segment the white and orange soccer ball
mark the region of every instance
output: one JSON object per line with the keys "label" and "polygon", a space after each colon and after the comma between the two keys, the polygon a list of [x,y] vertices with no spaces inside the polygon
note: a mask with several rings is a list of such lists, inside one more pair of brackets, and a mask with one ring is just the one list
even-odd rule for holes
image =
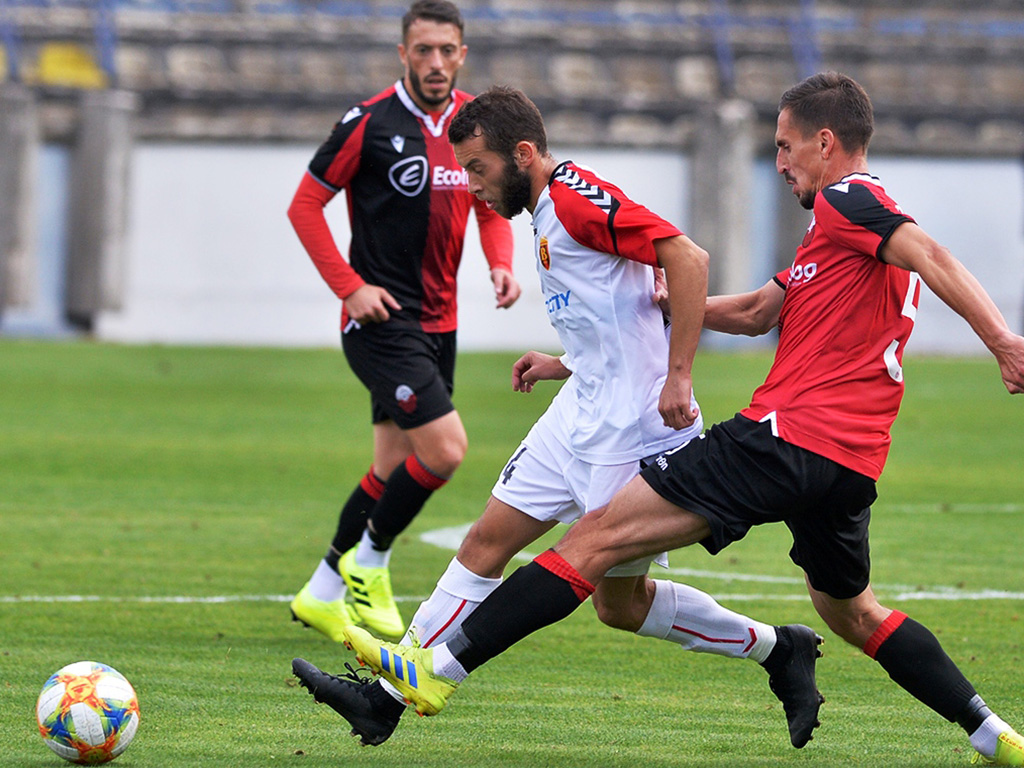
{"label": "white and orange soccer ball", "polygon": [[139,705],[135,691],[126,678],[110,666],[92,661],[80,661],[61,668],[46,681],[38,698],[36,710],[39,731],[48,746],[62,758],[77,764],[99,764],[112,760],[124,751],[134,738],[140,719]]}

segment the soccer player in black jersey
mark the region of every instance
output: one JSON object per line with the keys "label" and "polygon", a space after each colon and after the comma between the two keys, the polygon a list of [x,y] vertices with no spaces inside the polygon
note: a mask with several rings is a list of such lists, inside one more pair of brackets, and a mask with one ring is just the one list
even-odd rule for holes
{"label": "soccer player in black jersey", "polygon": [[[470,209],[476,215],[498,307],[511,307],[521,292],[512,274],[512,239],[510,224],[468,193],[466,178],[445,135],[449,121],[470,96],[455,88],[456,76],[466,57],[462,18],[456,6],[445,0],[417,0],[403,18],[399,55],[405,75],[385,90],[346,111],[313,158],[288,210],[293,227],[326,283],[342,301],[342,345],[351,369],[370,392],[374,442],[372,464],[343,506],[332,543],[308,582],[290,603],[293,617],[339,642],[348,624],[363,623],[384,635],[401,636],[405,625],[393,600],[388,564],[392,542],[460,465],[467,447],[467,435],[451,400],[456,347],[456,278]],[[339,253],[323,214],[324,206],[344,189],[353,230],[347,260]]]}

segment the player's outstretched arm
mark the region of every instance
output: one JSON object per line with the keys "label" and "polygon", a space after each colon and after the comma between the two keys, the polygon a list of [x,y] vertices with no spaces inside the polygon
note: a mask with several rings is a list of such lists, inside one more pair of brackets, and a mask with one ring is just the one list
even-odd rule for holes
{"label": "player's outstretched arm", "polygon": [[512,387],[514,391],[527,393],[531,392],[535,383],[541,380],[563,380],[571,376],[571,371],[561,361],[559,357],[535,351],[530,351],[517,360],[512,369]]}
{"label": "player's outstretched arm", "polygon": [[1011,394],[1024,394],[1024,338],[1010,331],[1005,319],[988,294],[978,281],[948,249],[940,245],[915,223],[908,222],[899,226],[886,243],[880,255],[885,262],[918,273],[923,281],[939,298],[968,322],[974,331],[996,358],[1004,384]]}
{"label": "player's outstretched arm", "polygon": [[737,335],[757,336],[765,334],[778,325],[779,316],[785,295],[785,290],[773,279],[757,290],[741,294],[709,296],[707,300],[704,318],[704,329]]}

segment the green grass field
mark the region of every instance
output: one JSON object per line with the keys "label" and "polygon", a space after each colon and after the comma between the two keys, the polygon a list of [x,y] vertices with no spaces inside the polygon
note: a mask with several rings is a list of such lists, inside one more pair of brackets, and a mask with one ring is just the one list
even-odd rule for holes
{"label": "green grass field", "polygon": [[[818,681],[827,698],[818,737],[803,751],[790,748],[782,713],[757,664],[681,652],[672,645],[603,628],[586,605],[566,621],[534,635],[474,674],[440,717],[427,719],[408,714],[394,738],[379,748],[359,748],[336,715],[296,686],[289,669],[294,655],[339,671],[352,654],[290,621],[286,600],[304,583],[330,538],[341,501],[369,465],[368,403],[339,351],[147,347],[6,340],[0,351],[0,766],[61,766],[36,733],[33,705],[44,680],[61,665],[85,658],[112,664],[132,681],[140,697],[143,724],[118,766],[418,766],[496,766],[967,765],[971,753],[963,734],[897,688],[874,663],[824,630],[805,597],[783,527],[760,529],[713,559],[697,547],[671,555],[676,576],[712,593],[730,607],[774,623],[806,622],[827,636]],[[1024,518],[1024,398],[1007,396],[992,360],[910,359],[906,360],[908,391],[872,526],[874,581],[881,598],[930,626],[993,707],[1017,727],[1024,726],[1024,577],[1019,544]],[[431,588],[453,553],[421,541],[423,532],[475,520],[499,469],[555,391],[548,385],[529,396],[511,393],[508,374],[515,354],[468,354],[460,357],[456,401],[471,437],[468,460],[396,544],[392,578],[406,619]],[[742,408],[769,366],[768,356],[703,354],[697,369],[698,395],[709,424]]]}

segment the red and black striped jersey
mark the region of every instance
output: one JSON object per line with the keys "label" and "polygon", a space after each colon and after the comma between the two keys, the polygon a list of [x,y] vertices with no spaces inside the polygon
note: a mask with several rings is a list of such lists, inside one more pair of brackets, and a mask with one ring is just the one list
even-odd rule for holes
{"label": "red and black striped jersey", "polygon": [[[484,251],[491,268],[502,267],[511,271],[512,241],[510,224],[469,194],[467,175],[457,162],[445,132],[452,116],[471,96],[455,89],[450,106],[442,113],[425,113],[416,106],[400,82],[346,112],[316,153],[289,213],[296,229],[324,279],[341,299],[365,283],[385,287],[403,308],[391,314],[393,322],[413,324],[429,332],[454,331],[457,323],[456,276],[462,254],[469,209],[476,210]],[[340,190],[345,190],[352,233],[347,264],[335,247],[324,242],[322,207]]]}
{"label": "red and black striped jersey", "polygon": [[920,278],[914,273],[882,262],[878,252],[899,225],[913,221],[887,195],[877,178],[864,174],[854,174],[820,192],[815,199],[812,221],[788,273],[781,273],[775,278],[787,288],[780,316],[780,336],[774,362],[764,384],[758,388],[743,415],[759,421],[771,421],[778,437],[875,479],[880,475],[890,448],[890,428],[897,415],[904,390],[902,367],[903,350],[912,330],[920,291]]}

